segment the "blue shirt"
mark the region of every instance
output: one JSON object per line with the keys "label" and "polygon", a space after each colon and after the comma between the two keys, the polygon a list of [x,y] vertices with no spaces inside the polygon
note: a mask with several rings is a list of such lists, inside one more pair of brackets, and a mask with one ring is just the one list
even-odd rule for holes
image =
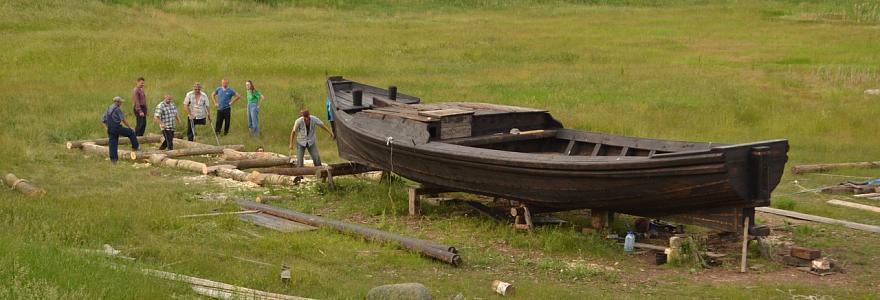
{"label": "blue shirt", "polygon": [[326,100],[326,106],[328,119],[331,123],[332,122],[334,121],[334,117],[332,109],[331,100],[330,96],[328,96]]}
{"label": "blue shirt", "polygon": [[119,128],[121,123],[124,119],[124,114],[119,107],[118,108],[115,104],[111,104],[106,111],[102,117],[102,122],[106,124],[109,130],[115,130]]}
{"label": "blue shirt", "polygon": [[215,95],[217,95],[219,104],[219,109],[223,110],[229,108],[231,100],[233,96],[237,95],[236,91],[232,88],[226,88],[224,91],[223,87],[218,87],[214,92]]}

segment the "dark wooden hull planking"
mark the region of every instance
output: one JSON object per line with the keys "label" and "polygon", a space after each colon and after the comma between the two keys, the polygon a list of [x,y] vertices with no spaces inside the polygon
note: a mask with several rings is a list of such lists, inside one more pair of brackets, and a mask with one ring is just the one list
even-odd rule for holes
{"label": "dark wooden hull planking", "polygon": [[552,211],[583,209],[604,210],[651,217],[667,216],[724,231],[736,231],[743,216],[753,214],[753,207],[769,205],[770,193],[779,182],[787,160],[788,140],[775,140],[733,145],[710,143],[674,141],[628,137],[566,129],[546,111],[481,103],[452,103],[422,104],[418,98],[332,76],[328,85],[335,115],[339,155],[346,159],[390,171],[420,183],[454,190],[517,200],[539,210]]}

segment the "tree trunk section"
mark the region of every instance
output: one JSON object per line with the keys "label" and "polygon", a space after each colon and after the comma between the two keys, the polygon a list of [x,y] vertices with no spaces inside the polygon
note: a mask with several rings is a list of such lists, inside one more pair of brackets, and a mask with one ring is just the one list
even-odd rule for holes
{"label": "tree trunk section", "polygon": [[24,194],[30,197],[39,197],[43,196],[46,192],[42,189],[27,180],[18,178],[17,176],[11,173],[9,173],[4,176],[4,180],[7,185],[14,189],[19,191]]}

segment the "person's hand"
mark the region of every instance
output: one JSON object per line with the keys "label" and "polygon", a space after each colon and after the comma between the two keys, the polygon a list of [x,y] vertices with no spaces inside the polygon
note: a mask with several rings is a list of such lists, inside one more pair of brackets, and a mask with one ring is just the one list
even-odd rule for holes
{"label": "person's hand", "polygon": [[165,129],[165,125],[163,123],[159,123],[160,129],[164,129],[163,130]]}
{"label": "person's hand", "polygon": [[145,115],[145,114],[142,110],[139,114],[140,117],[144,117]]}

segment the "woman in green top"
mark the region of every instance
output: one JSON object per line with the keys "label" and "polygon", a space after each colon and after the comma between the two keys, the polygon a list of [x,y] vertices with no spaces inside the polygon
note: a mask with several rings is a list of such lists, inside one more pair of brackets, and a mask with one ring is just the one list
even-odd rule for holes
{"label": "woman in green top", "polygon": [[248,125],[252,136],[259,136],[259,109],[261,105],[264,98],[260,92],[256,90],[251,80],[246,80],[246,97],[248,104],[247,113],[248,111]]}

